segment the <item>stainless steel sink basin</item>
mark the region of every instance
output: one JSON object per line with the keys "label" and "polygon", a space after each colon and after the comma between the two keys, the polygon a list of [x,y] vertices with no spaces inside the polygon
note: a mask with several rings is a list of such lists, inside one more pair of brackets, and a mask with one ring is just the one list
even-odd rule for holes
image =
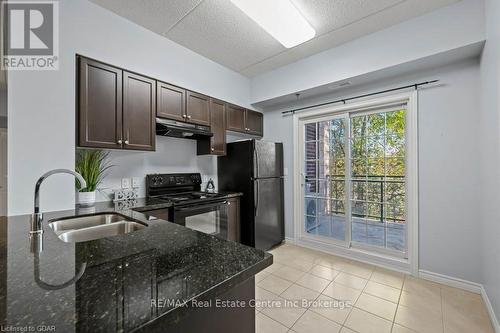
{"label": "stainless steel sink basin", "polygon": [[112,213],[99,214],[74,217],[68,217],[54,220],[49,223],[49,226],[63,242],[83,242],[108,237],[130,233],[147,227],[147,225],[120,214]]}

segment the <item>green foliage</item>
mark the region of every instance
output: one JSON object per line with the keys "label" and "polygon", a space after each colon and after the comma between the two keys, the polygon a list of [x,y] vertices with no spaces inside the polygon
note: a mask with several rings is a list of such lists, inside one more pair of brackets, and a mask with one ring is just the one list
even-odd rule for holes
{"label": "green foliage", "polygon": [[[81,150],[77,152],[76,164],[75,168],[76,172],[80,173],[87,183],[87,187],[79,190],[81,192],[93,192],[102,181],[105,175],[107,170],[113,166],[108,164],[107,159],[109,152],[105,152],[101,150]],[[75,185],[77,189],[81,186],[77,179]]]}

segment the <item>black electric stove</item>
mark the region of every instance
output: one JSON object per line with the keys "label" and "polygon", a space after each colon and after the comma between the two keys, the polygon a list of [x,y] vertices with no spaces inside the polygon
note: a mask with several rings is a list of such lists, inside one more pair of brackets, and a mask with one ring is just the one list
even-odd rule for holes
{"label": "black electric stove", "polygon": [[175,205],[180,205],[202,203],[217,200],[224,199],[226,196],[222,194],[201,191],[201,184],[202,182],[200,173],[187,173],[185,174],[151,174],[146,176],[146,191],[147,197],[171,202]]}
{"label": "black electric stove", "polygon": [[165,201],[173,204],[172,208],[159,211],[156,209],[153,215],[187,227],[195,230],[214,235],[221,238],[227,239],[227,216],[228,206],[227,195],[216,193],[205,192],[201,191],[201,184],[202,182],[200,173],[185,173],[183,174],[151,174],[146,176],[146,191],[147,197]]}

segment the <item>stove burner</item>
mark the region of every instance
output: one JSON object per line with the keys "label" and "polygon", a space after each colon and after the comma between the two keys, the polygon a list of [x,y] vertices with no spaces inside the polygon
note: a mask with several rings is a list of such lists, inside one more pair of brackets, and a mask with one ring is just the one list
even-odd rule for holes
{"label": "stove burner", "polygon": [[218,193],[210,193],[201,191],[201,187],[202,179],[199,173],[185,174],[154,174],[146,176],[146,182],[147,186],[146,193],[148,197],[156,198],[158,199],[180,204],[202,202],[212,201],[226,196]]}

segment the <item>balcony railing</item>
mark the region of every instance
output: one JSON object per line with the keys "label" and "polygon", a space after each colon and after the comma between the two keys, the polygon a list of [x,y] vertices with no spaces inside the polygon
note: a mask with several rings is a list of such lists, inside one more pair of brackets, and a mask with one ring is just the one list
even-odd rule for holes
{"label": "balcony railing", "polygon": [[[362,176],[356,176],[358,179],[351,179],[351,183],[357,183],[378,184],[379,200],[375,201],[371,201],[367,200],[368,190],[358,192],[358,197],[349,199],[354,203],[351,214],[353,217],[364,218],[368,218],[379,221],[382,223],[390,221],[397,223],[405,223],[406,219],[396,216],[387,215],[384,205],[398,205],[398,203],[384,201],[386,194],[390,194],[394,198],[398,196],[405,195],[394,191],[386,192],[385,185],[388,184],[405,184],[404,176],[392,176],[389,178],[377,175],[367,176]],[[318,191],[319,186],[316,184],[314,189],[309,189],[306,193],[306,197],[330,199],[331,198],[339,198],[344,195],[344,191],[336,191],[330,188],[330,195],[323,197],[321,195]],[[376,215],[369,214],[367,206],[365,210],[367,212],[364,214],[357,213],[356,203],[361,203],[366,205],[371,204],[378,204],[380,213]],[[335,178],[328,176],[324,179],[309,179],[306,176],[306,184],[307,184],[313,181],[325,181],[329,183],[334,183],[339,182],[345,184],[345,177],[341,176],[335,176]],[[333,214],[340,214],[345,215],[345,209],[339,209],[337,204],[334,209],[329,209],[328,213]],[[398,208],[398,209],[404,212],[405,208],[404,199]],[[338,186],[331,186],[335,189]],[[339,199],[334,200],[341,201]],[[365,179],[360,179],[362,177]]]}

